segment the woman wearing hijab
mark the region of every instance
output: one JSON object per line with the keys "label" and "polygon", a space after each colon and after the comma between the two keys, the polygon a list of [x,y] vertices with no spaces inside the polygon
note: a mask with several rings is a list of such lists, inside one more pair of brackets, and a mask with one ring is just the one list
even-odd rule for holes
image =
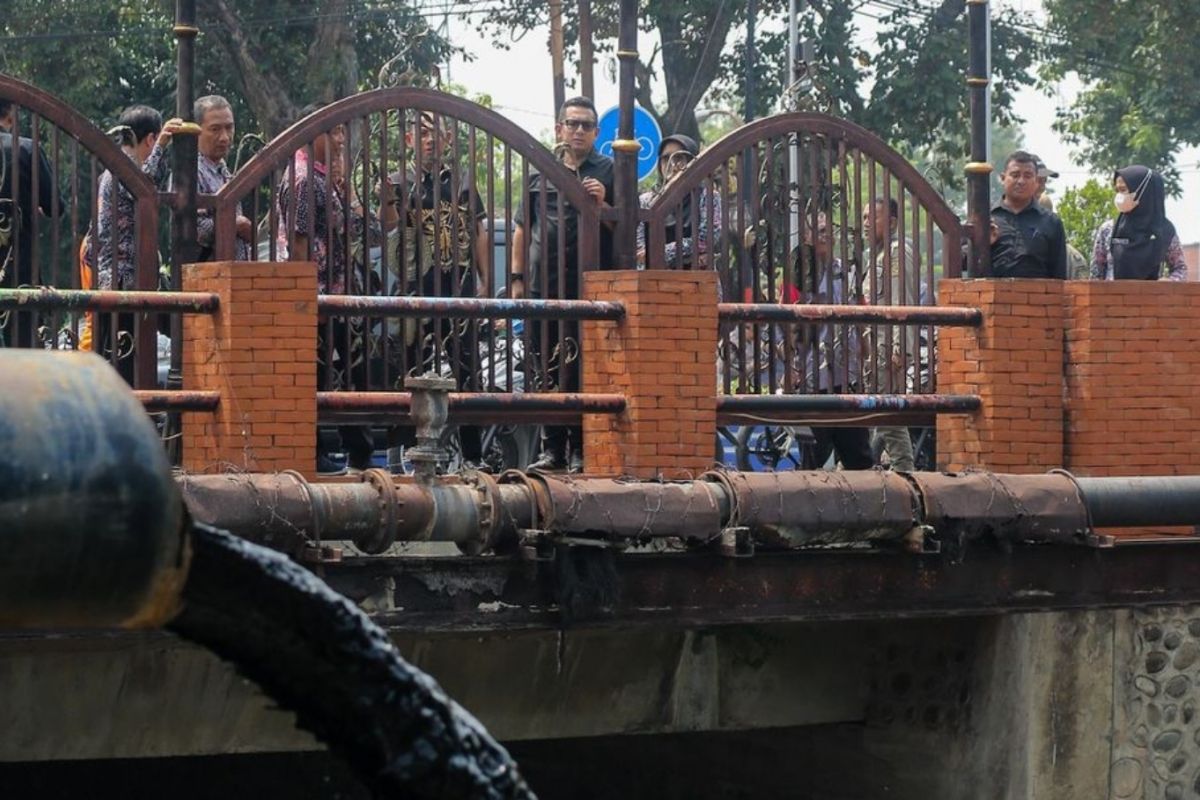
{"label": "woman wearing hijab", "polygon": [[1164,263],[1169,267],[1169,281],[1186,281],[1187,269],[1181,245],[1173,225],[1166,217],[1164,184],[1161,175],[1145,166],[1133,165],[1116,171],[1113,182],[1116,193],[1114,201],[1119,213],[1115,220],[1106,221],[1095,234],[1091,266],[1091,279],[1118,280],[1158,280]]}
{"label": "woman wearing hijab", "polygon": [[[658,266],[692,268],[706,266],[709,240],[719,237],[721,225],[721,210],[719,198],[703,187],[699,193],[699,201],[696,213],[692,213],[692,202],[696,192],[689,192],[677,207],[673,208],[664,221],[666,230],[666,244],[662,262],[651,258],[649,266]],[[664,191],[686,168],[697,156],[699,149],[698,143],[690,137],[682,134],[674,134],[663,139],[659,152],[658,167],[659,185],[655,190],[644,193],[639,197],[641,208],[648,208],[656,197]],[[643,225],[637,227],[637,257],[639,268],[646,268],[646,232]]]}

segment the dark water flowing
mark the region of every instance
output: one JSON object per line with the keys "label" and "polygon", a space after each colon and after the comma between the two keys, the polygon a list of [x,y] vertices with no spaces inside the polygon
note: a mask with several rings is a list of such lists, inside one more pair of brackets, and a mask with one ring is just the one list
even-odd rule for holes
{"label": "dark water flowing", "polygon": [[184,594],[185,610],[168,625],[172,631],[225,657],[283,707],[296,712],[299,726],[313,733],[350,764],[377,797],[432,798],[535,798],[510,757],[475,718],[450,699],[433,679],[404,661],[386,635],[359,609],[305,569],[280,554],[206,526],[196,525],[192,536],[193,560]]}

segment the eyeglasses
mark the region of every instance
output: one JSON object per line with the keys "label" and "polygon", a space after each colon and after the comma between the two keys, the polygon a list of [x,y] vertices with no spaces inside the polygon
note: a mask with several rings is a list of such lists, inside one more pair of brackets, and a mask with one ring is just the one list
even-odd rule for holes
{"label": "eyeglasses", "polygon": [[685,150],[680,150],[672,153],[666,157],[667,164],[674,168],[685,166],[695,159],[695,154]]}
{"label": "eyeglasses", "polygon": [[580,130],[584,132],[590,132],[596,128],[596,122],[590,120],[572,119],[565,119],[559,123],[570,130]]}

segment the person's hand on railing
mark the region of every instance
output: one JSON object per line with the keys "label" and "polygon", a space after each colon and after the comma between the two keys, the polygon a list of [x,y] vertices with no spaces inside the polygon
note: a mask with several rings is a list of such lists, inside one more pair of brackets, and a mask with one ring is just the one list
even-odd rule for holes
{"label": "person's hand on railing", "polygon": [[589,177],[582,180],[582,186],[589,196],[591,196],[598,206],[602,206],[606,198],[606,191],[604,185],[599,180]]}
{"label": "person's hand on railing", "polygon": [[158,141],[163,148],[169,143],[172,137],[179,129],[183,124],[183,120],[179,118],[173,118],[166,121],[158,135]]}

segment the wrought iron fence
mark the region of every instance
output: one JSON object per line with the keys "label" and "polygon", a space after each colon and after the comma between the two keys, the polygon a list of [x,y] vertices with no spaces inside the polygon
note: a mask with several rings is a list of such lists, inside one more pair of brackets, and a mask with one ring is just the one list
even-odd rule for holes
{"label": "wrought iron fence", "polygon": [[819,114],[795,112],[747,124],[713,145],[656,195],[642,215],[649,268],[711,268],[718,272],[724,302],[778,304],[813,303],[832,308],[804,319],[787,312],[726,308],[722,315],[719,385],[724,394],[872,393],[915,394],[935,392],[935,318],[891,313],[863,321],[850,306],[934,306],[937,279],[961,275],[963,230],[957,216],[914,168],[880,139],[852,123]]}
{"label": "wrought iron fence", "polygon": [[[60,100],[16,78],[0,75],[0,101],[11,107],[11,127],[0,131],[0,288],[12,290],[45,286],[72,289],[150,290],[158,287],[160,239],[157,186],[148,174],[107,135]],[[157,385],[158,314],[92,307],[86,309],[43,303],[6,304],[0,312],[0,338],[5,346],[56,349],[92,349],[103,354],[136,387],[149,390]]]}
{"label": "wrought iron fence", "polygon": [[[430,371],[454,378],[462,392],[577,392],[580,357],[577,316],[552,311],[515,316],[481,301],[497,298],[550,302],[578,299],[580,273],[600,266],[606,239],[597,205],[584,191],[579,177],[532,137],[504,118],[477,104],[431,90],[398,87],[367,92],[324,107],[296,123],[255,155],[221,192],[204,203],[216,217],[217,259],[237,258],[239,248],[253,260],[312,258],[319,263],[323,296],[341,296],[345,302],[322,305],[319,387],[325,391],[400,391],[407,376]],[[524,281],[514,287],[513,265],[525,271]]]}

